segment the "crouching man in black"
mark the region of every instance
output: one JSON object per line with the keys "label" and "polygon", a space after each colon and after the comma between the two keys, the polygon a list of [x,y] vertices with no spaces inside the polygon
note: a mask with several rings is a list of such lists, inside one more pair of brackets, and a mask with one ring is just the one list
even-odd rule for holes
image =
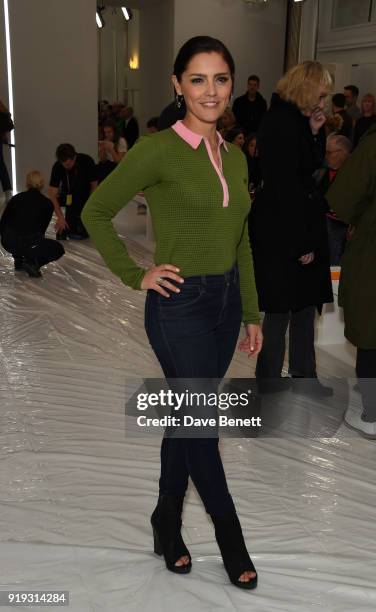
{"label": "crouching man in black", "polygon": [[45,233],[51,220],[54,208],[52,202],[41,193],[44,183],[42,175],[37,171],[32,171],[27,176],[26,183],[27,191],[18,194],[11,198],[6,207],[0,221],[0,232],[2,246],[14,257],[15,271],[24,270],[32,277],[41,277],[40,267],[60,258],[65,252],[63,246],[57,241],[45,238]]}

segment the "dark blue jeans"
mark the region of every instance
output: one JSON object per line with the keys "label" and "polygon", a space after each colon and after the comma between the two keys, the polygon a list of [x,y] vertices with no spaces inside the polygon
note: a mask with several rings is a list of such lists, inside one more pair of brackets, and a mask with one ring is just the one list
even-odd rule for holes
{"label": "dark blue jeans", "polygon": [[[237,267],[222,275],[195,276],[186,278],[179,294],[171,293],[169,299],[152,290],[148,291],[145,308],[145,327],[151,345],[167,379],[181,378],[200,379],[220,379],[224,377],[234,354],[240,329],[242,312]],[[161,449],[161,474],[159,484],[160,494],[184,495],[188,484],[188,477],[190,476],[201,498],[208,513],[222,514],[234,509],[233,502],[229,492],[218,446],[218,437],[210,438],[173,438],[163,437]]]}

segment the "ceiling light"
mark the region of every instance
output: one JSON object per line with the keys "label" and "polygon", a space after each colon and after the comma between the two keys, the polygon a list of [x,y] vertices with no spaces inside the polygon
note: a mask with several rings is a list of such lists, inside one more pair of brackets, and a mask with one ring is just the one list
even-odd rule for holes
{"label": "ceiling light", "polygon": [[98,12],[96,12],[96,23],[98,27],[99,28],[103,28],[104,25],[103,20]]}
{"label": "ceiling light", "polygon": [[131,11],[125,7],[121,7],[122,12],[126,21],[128,21],[130,20],[132,15],[131,16]]}

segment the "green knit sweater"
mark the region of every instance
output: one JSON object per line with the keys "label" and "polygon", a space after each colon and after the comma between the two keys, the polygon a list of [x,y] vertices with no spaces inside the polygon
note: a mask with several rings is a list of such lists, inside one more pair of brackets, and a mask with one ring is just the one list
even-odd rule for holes
{"label": "green knit sweater", "polygon": [[90,197],[82,213],[82,220],[92,240],[108,266],[127,285],[139,290],[146,270],[138,266],[128,253],[126,247],[115,231],[111,220],[138,192],[143,191],[149,207],[156,240],[155,265],[170,263],[178,267],[182,277],[204,274],[221,274],[231,269],[234,264],[238,263],[244,323],[256,323],[260,321],[251,250],[249,243],[247,218],[250,208],[246,156],[236,147],[227,143],[228,151],[221,146],[223,173],[229,189],[229,207],[223,207],[223,188],[215,169],[209,158],[204,141],[195,150],[171,128],[155,134],[142,137],[124,157],[118,166]]}

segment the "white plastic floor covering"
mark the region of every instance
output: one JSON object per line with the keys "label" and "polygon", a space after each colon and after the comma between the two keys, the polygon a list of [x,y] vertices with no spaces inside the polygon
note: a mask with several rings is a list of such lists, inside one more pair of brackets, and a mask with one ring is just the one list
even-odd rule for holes
{"label": "white plastic floor covering", "polygon": [[[0,374],[0,590],[69,589],[71,612],[206,611],[306,612],[312,610],[336,612],[370,612],[376,609],[375,571],[376,567],[375,443],[348,433],[344,427],[334,439],[224,439],[221,444],[225,468],[243,526],[247,544],[259,574],[259,587],[254,591],[241,591],[228,582],[215,541],[212,526],[194,489],[190,488],[185,506],[183,535],[194,559],[192,574],[180,577],[167,572],[162,561],[153,554],[149,517],[156,501],[159,472],[159,438],[128,439],[124,432],[124,381],[126,377],[159,377],[161,373],[143,329],[143,294],[124,287],[106,268],[98,254],[89,243],[66,242],[66,257],[45,269],[43,279],[30,279],[23,273],[14,274],[10,257],[0,252],[0,309],[1,331]],[[353,376],[353,370],[340,359],[318,351],[320,374]],[[251,364],[243,354],[236,354],[228,376],[249,377]],[[145,264],[151,260],[151,254],[137,242],[127,239],[132,254]],[[52,607],[32,609],[57,610]],[[144,219],[134,218],[136,225]]]}

